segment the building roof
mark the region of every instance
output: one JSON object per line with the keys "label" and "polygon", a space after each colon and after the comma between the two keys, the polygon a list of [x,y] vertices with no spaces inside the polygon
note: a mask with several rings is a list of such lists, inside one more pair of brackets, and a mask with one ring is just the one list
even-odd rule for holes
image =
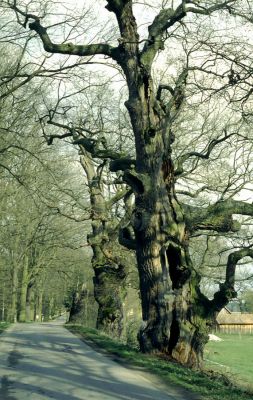
{"label": "building roof", "polygon": [[220,325],[253,325],[253,315],[252,313],[248,313],[232,312],[225,307],[225,308],[221,310],[217,317],[217,323]]}

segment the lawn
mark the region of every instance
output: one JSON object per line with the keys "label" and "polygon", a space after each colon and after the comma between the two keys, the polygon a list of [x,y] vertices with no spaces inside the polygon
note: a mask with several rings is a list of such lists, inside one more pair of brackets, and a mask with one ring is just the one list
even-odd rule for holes
{"label": "lawn", "polygon": [[206,367],[228,374],[234,381],[240,385],[246,386],[252,390],[253,388],[253,335],[225,334],[219,334],[218,336],[223,340],[220,342],[209,341],[206,347],[205,351]]}

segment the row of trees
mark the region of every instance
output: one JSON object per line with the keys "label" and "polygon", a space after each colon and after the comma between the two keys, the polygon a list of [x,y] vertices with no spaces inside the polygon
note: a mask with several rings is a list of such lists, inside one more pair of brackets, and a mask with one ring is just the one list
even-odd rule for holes
{"label": "row of trees", "polygon": [[[80,180],[71,193],[75,201],[59,198],[51,202],[47,199],[46,209],[65,217],[79,224],[86,219],[91,221],[91,232],[87,237],[87,242],[92,250],[92,265],[94,272],[94,292],[98,307],[97,327],[120,337],[122,331],[123,305],[132,272],[137,263],[139,281],[134,273],[134,285],[139,286],[143,321],[139,336],[140,348],[144,351],[165,353],[185,364],[195,366],[201,363],[203,349],[217,314],[236,294],[235,278],[236,266],[253,256],[251,245],[251,220],[253,209],[250,201],[252,172],[251,97],[252,90],[251,51],[248,32],[252,30],[251,7],[247,1],[234,0],[197,2],[193,1],[158,1],[151,5],[146,2],[136,4],[130,0],[110,0],[100,3],[108,9],[103,16],[107,22],[100,26],[98,17],[83,9],[66,12],[66,20],[59,20],[58,3],[52,3],[49,11],[47,3],[14,1],[2,2],[6,20],[4,29],[10,42],[21,47],[20,61],[14,62],[14,72],[3,76],[3,99],[12,100],[15,92],[21,99],[21,91],[30,81],[35,82],[37,100],[31,108],[31,117],[51,148],[63,142],[71,144],[78,149],[81,163],[85,176],[87,206],[80,208],[80,189],[84,178],[79,175]],[[83,321],[84,302],[86,291],[83,287],[75,301],[70,318]],[[210,279],[217,264],[214,274],[215,284],[208,296],[200,282],[203,276]],[[68,197],[71,183],[59,177],[55,186],[65,188],[64,192]],[[75,157],[69,146],[58,152]],[[51,236],[54,241],[58,234],[54,230]],[[72,164],[67,169],[77,172]],[[74,235],[68,230],[70,242]],[[47,94],[50,81],[51,97]],[[243,29],[243,23],[247,24],[248,31]],[[84,31],[87,42],[83,43]],[[96,14],[95,5],[91,10]]]}
{"label": "row of trees", "polygon": [[[1,109],[0,138],[1,192],[0,201],[1,205],[0,260],[0,288],[1,320],[13,321],[47,320],[65,310],[64,304],[69,302],[82,285],[85,278],[85,264],[89,264],[90,254],[85,246],[83,235],[77,230],[75,221],[67,218],[70,209],[74,207],[80,212],[85,210],[87,206],[84,181],[81,185],[77,176],[82,174],[78,159],[68,156],[66,146],[62,146],[57,151],[47,146],[41,133],[39,121],[33,117],[37,99],[36,94],[40,88],[40,82],[27,86],[20,85],[19,72],[30,65],[24,58],[24,51],[12,43],[7,43],[3,40],[1,44],[2,51],[6,56],[6,62],[1,65]],[[88,227],[85,219],[79,223],[81,230],[87,231]],[[15,58],[10,56],[13,45],[16,49]],[[86,276],[89,282],[91,278],[86,272]]]}

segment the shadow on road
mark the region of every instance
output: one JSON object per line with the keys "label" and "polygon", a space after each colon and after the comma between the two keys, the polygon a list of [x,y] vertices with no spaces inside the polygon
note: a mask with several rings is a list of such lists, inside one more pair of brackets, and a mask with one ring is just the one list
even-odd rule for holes
{"label": "shadow on road", "polygon": [[18,330],[14,330],[4,337],[5,346],[13,350],[9,353],[7,369],[11,369],[11,381],[5,371],[0,391],[0,400],[24,400],[34,392],[34,397],[28,397],[36,400],[45,399],[66,400],[139,400],[182,400],[186,398],[178,392],[173,390],[169,395],[155,387],[137,371],[127,369],[96,352],[60,326],[53,326],[49,324],[38,324],[34,328],[29,324],[20,326]]}

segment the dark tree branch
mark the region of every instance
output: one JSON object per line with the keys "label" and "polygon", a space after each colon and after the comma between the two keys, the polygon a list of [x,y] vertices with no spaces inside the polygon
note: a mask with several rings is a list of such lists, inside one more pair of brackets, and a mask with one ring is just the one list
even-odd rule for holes
{"label": "dark tree branch", "polygon": [[133,235],[132,230],[129,226],[126,226],[126,227],[119,229],[119,243],[123,246],[129,250],[136,250],[136,245],[137,247],[136,241]]}
{"label": "dark tree branch", "polygon": [[253,248],[244,248],[229,254],[226,267],[226,273],[225,282],[220,285],[220,289],[214,295],[214,299],[210,302],[210,306],[213,311],[218,312],[232,299],[237,295],[234,287],[235,281],[235,276],[236,268],[238,261],[245,257],[250,257],[253,259]]}
{"label": "dark tree branch", "polygon": [[125,159],[124,154],[116,152],[116,151],[109,149],[100,149],[99,147],[101,143],[103,144],[101,140],[97,139],[98,140],[91,138],[83,137],[79,139],[78,139],[73,142],[74,145],[78,145],[83,147],[87,152],[91,154],[93,158],[109,159],[114,160],[119,160],[123,158]]}
{"label": "dark tree branch", "polygon": [[8,171],[9,174],[14,178],[15,178],[20,185],[26,187],[24,183],[20,177],[21,176],[19,176],[12,172],[12,170],[7,166],[1,163],[0,164],[0,168],[2,168],[7,171]]}
{"label": "dark tree branch", "polygon": [[162,85],[159,85],[157,92],[157,100],[160,101],[161,99],[161,95],[163,90],[168,90],[173,97],[174,95],[174,90],[170,85],[166,85],[160,84]]}
{"label": "dark tree branch", "polygon": [[139,38],[137,27],[132,7],[132,0],[107,0],[107,7],[106,5],[107,10],[115,13],[118,23],[119,29],[121,34],[121,38],[119,40],[122,51],[125,42],[129,45],[129,49],[131,48],[135,52],[138,46]]}
{"label": "dark tree branch", "polygon": [[29,29],[36,32],[39,36],[43,44],[45,51],[52,53],[64,54],[80,56],[85,56],[104,55],[112,58],[113,59],[117,60],[118,49],[111,46],[105,43],[94,44],[86,45],[76,45],[72,43],[65,43],[57,44],[52,42],[47,32],[47,28],[42,25],[41,26],[40,17],[33,14],[27,13],[23,11],[16,5],[16,0],[14,3],[10,4],[10,8],[14,10],[17,15],[21,15],[25,17],[25,21],[22,25],[26,28],[28,20],[32,20],[34,21],[29,23]]}
{"label": "dark tree branch", "polygon": [[58,44],[52,42],[47,32],[47,29],[41,25],[39,20],[35,20],[35,21],[29,24],[29,28],[37,33],[42,41],[45,51],[52,53],[64,54],[81,56],[105,55],[115,59],[115,51],[116,49],[107,44],[101,44],[103,43],[98,44],[84,45],[76,45],[72,43],[68,43]]}
{"label": "dark tree branch", "polygon": [[177,161],[176,175],[182,174],[184,171],[183,164],[188,160],[193,157],[196,157],[200,159],[209,159],[210,156],[214,148],[219,144],[225,141],[238,133],[234,132],[230,134],[227,133],[226,128],[224,131],[224,136],[218,139],[214,139],[209,143],[206,151],[202,153],[201,152],[193,151],[187,153],[179,157]]}
{"label": "dark tree branch", "polygon": [[202,15],[210,15],[214,12],[220,10],[227,10],[229,13],[231,10],[231,4],[235,4],[237,0],[228,0],[223,2],[219,4],[215,4],[212,6],[206,8],[206,7],[201,6],[201,2],[197,1],[186,0],[186,3],[192,4],[196,7],[188,7],[187,6],[186,11],[189,12]]}
{"label": "dark tree branch", "polygon": [[186,14],[185,3],[184,1],[174,10],[171,8],[161,10],[159,14],[155,18],[152,24],[148,27],[149,33],[148,39],[142,51],[141,56],[141,61],[146,68],[150,68],[153,61],[158,51],[164,49],[164,43],[165,39],[164,34],[167,30],[177,22],[184,18]]}
{"label": "dark tree branch", "polygon": [[135,168],[136,164],[136,160],[129,158],[123,157],[121,156],[120,158],[112,160],[110,163],[110,170],[111,172],[124,171],[128,169],[132,169]]}
{"label": "dark tree branch", "polygon": [[56,135],[50,135],[47,139],[47,141],[48,145],[52,145],[54,139],[60,139],[60,140],[68,137],[72,137],[74,135],[70,132],[67,132],[67,133],[60,135],[54,134]]}

